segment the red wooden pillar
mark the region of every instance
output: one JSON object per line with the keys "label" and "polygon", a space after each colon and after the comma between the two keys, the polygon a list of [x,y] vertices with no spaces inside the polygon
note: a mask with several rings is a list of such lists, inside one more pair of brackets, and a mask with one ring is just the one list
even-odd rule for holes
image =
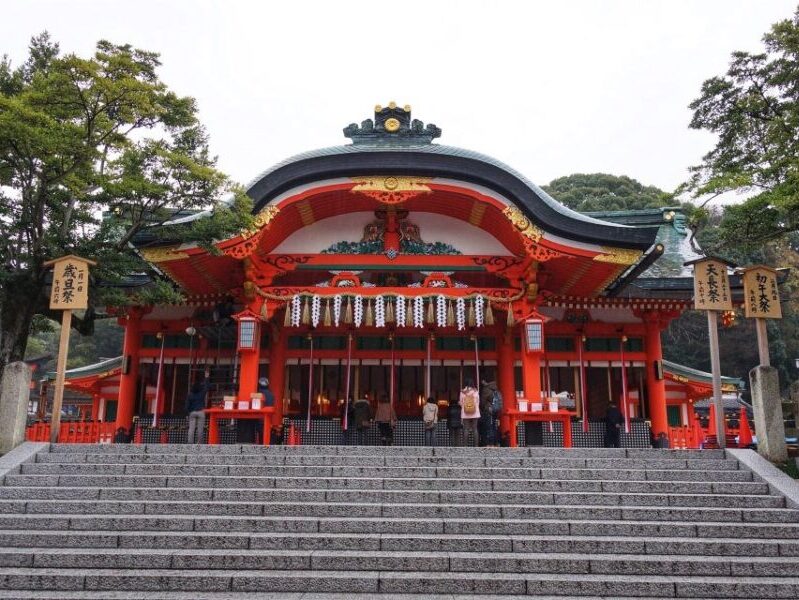
{"label": "red wooden pillar", "polygon": [[283,327],[276,324],[271,330],[270,347],[269,378],[270,388],[275,398],[275,411],[273,420],[273,424],[278,424],[282,422],[283,412],[283,399],[285,383],[285,361],[287,340],[287,336]]}
{"label": "red wooden pillar", "polygon": [[94,393],[92,396],[91,419],[91,421],[97,421],[99,414],[99,410],[101,399],[100,394]]}
{"label": "red wooden pillar", "polygon": [[[257,391],[260,354],[260,342],[258,339],[255,350],[249,351],[239,352],[240,370],[238,394],[238,400],[250,400],[250,394]],[[260,332],[260,323],[257,330]]]}
{"label": "red wooden pillar", "polygon": [[668,424],[666,404],[666,384],[663,374],[662,363],[661,332],[659,316],[655,313],[645,316],[646,344],[646,370],[649,411],[651,421],[652,433],[656,436],[661,433],[668,433]]}
{"label": "red wooden pillar", "polygon": [[515,358],[513,347],[513,339],[510,331],[503,331],[496,337],[497,353],[497,361],[498,387],[503,399],[503,411],[500,422],[501,429],[504,435],[509,429],[510,424],[506,409],[516,409],[514,370]]}
{"label": "red wooden pillar", "polygon": [[141,342],[141,323],[144,312],[141,308],[132,308],[128,313],[125,325],[125,333],[123,347],[123,361],[120,379],[116,421],[115,428],[123,428],[130,431],[135,407],[139,367],[139,353]]}
{"label": "red wooden pillar", "polygon": [[530,352],[526,351],[526,345],[523,336],[525,335],[523,323],[519,329],[521,337],[522,377],[524,393],[524,397],[530,402],[538,403],[541,402],[541,393],[542,389],[541,382],[541,354],[538,352]]}

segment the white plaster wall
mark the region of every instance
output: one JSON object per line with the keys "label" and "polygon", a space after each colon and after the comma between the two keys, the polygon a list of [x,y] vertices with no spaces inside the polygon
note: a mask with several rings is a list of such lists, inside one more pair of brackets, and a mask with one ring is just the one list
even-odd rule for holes
{"label": "white plaster wall", "polygon": [[[464,254],[501,255],[511,254],[506,247],[488,232],[463,221],[436,213],[414,212],[409,215],[409,220],[418,226],[423,241],[449,243]],[[375,219],[374,212],[356,212],[323,219],[294,232],[271,252],[278,254],[283,253],[317,253],[340,241],[358,241],[362,238],[364,226]]]}

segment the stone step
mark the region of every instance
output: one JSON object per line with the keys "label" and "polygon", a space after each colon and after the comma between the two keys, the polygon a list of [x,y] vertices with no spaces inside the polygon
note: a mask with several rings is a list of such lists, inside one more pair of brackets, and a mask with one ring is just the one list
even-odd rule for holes
{"label": "stone step", "polygon": [[733,461],[720,461],[726,466],[720,470],[712,468],[713,463],[699,471],[696,467],[675,469],[669,468],[652,468],[625,461],[623,469],[616,460],[615,468],[607,467],[576,468],[554,466],[524,467],[495,466],[487,467],[463,466],[379,466],[347,465],[249,465],[223,464],[135,464],[81,463],[28,463],[20,466],[20,474],[66,474],[88,472],[99,474],[119,475],[123,474],[239,476],[301,475],[308,476],[367,476],[410,477],[527,478],[576,478],[568,474],[582,474],[581,479],[630,479],[631,474],[654,473],[670,480],[678,480],[696,473],[705,474],[711,481],[718,475],[720,480],[744,472],[738,469],[738,463]]}
{"label": "stone step", "polygon": [[310,502],[300,493],[291,501],[280,502],[198,501],[38,500],[0,500],[0,514],[73,514],[176,515],[265,516],[402,518],[412,514],[423,515],[427,518],[450,519],[466,518],[485,519],[571,519],[699,522],[732,522],[799,523],[799,510],[784,508],[759,508],[755,510],[701,506],[591,505],[575,504],[516,504],[476,503],[464,504],[374,503],[358,501],[338,502],[327,501]]}
{"label": "stone step", "polygon": [[[602,491],[624,493],[702,493],[725,494],[768,494],[769,488],[765,483],[753,481],[715,482],[706,481],[584,480],[554,480],[532,479],[515,480],[501,479],[438,479],[355,477],[257,477],[237,478],[225,477],[149,476],[51,475],[12,475],[5,475],[5,486],[20,487],[101,487],[106,489],[117,488],[190,488],[263,489],[271,488],[288,489],[371,489],[432,491],[554,491],[573,492],[591,492]],[[745,470],[736,473],[746,474]]]}
{"label": "stone step", "polygon": [[799,577],[740,577],[635,575],[577,574],[444,573],[424,571],[284,571],[226,570],[176,571],[160,569],[132,570],[97,569],[1,568],[0,573],[0,589],[90,591],[138,590],[144,592],[176,591],[221,592],[273,592],[451,594],[495,594],[575,596],[643,597],[780,598],[796,598],[799,593]]}
{"label": "stone step", "polygon": [[[396,594],[384,593],[372,594],[348,593],[344,594],[330,593],[277,592],[273,593],[255,592],[162,592],[156,596],[149,595],[147,599],[168,600],[474,600],[478,598],[482,600],[562,600],[563,596],[517,595],[506,595],[482,594],[478,597],[472,594]],[[0,590],[0,599],[29,600],[92,600],[96,599],[107,600],[142,600],[141,592],[123,592],[103,591],[99,592],[83,590],[78,592],[67,591],[51,592],[33,591],[17,592]],[[607,600],[607,596],[580,596],[584,600]],[[644,600],[640,596],[628,597],[628,600]],[[696,598],[683,598],[683,600],[700,600]]]}
{"label": "stone step", "polygon": [[722,459],[726,457],[725,450],[678,450],[658,449],[556,448],[538,447],[504,448],[442,447],[407,446],[322,446],[314,445],[292,446],[215,445],[147,444],[52,444],[49,452],[61,454],[66,453],[84,454],[91,453],[114,454],[231,454],[235,455],[246,454],[326,455],[330,454],[380,456],[394,455],[409,456],[453,456],[474,455],[497,456],[543,456],[573,458],[675,458],[679,460],[694,459]]}
{"label": "stone step", "polygon": [[146,549],[285,550],[341,550],[408,552],[455,552],[600,554],[607,553],[650,555],[745,556],[799,557],[799,539],[752,539],[744,541],[737,537],[723,538],[616,537],[612,539],[600,536],[558,535],[525,536],[449,534],[440,533],[433,537],[424,534],[330,533],[272,532],[268,533],[173,531],[158,532],[146,531],[38,531],[0,530],[0,546],[7,548],[107,548]]}
{"label": "stone step", "polygon": [[[277,454],[244,454],[237,456],[222,454],[205,455],[201,454],[76,454],[56,453],[38,455],[36,462],[42,464],[101,464],[226,465],[249,466],[361,466],[365,464],[398,467],[438,466],[544,468],[578,468],[605,469],[618,467],[618,459],[602,458],[574,458],[557,456],[545,457],[475,455],[431,456],[305,455]],[[630,458],[625,460],[625,466],[631,469],[694,469],[739,470],[738,462],[733,459]]]}
{"label": "stone step", "polygon": [[523,479],[588,480],[599,479],[622,480],[685,481],[752,481],[752,473],[744,470],[680,469],[637,469],[633,468],[597,469],[474,467],[383,467],[361,466],[274,466],[194,465],[88,464],[29,463],[20,465],[20,475],[54,475],[92,473],[96,475],[143,475],[155,477],[167,476],[230,477],[365,477],[431,479]]}
{"label": "stone step", "polygon": [[633,536],[682,537],[688,538],[725,537],[779,539],[792,539],[799,536],[799,523],[725,522],[689,522],[652,520],[580,519],[574,516],[557,519],[534,518],[524,519],[438,519],[430,518],[370,517],[274,516],[156,515],[2,514],[0,518],[0,529],[36,530],[134,531],[270,532],[339,533],[393,533],[523,535]]}
{"label": "stone step", "polygon": [[799,577],[799,557],[711,557],[691,555],[666,555],[545,553],[428,552],[408,551],[243,550],[162,550],[105,549],[100,554],[94,549],[0,549],[0,567],[28,567],[50,569],[133,569],[196,570],[277,570],[392,571],[418,571],[422,564],[427,571],[461,573],[555,574],[660,575],[686,576],[699,575],[718,577]]}
{"label": "stone step", "polygon": [[426,503],[433,504],[527,504],[637,506],[700,506],[722,508],[784,508],[785,501],[783,497],[763,494],[734,495],[730,494],[707,494],[619,493],[598,491],[584,492],[495,491],[447,491],[316,489],[288,488],[284,489],[142,488],[55,487],[0,487],[0,503],[9,500],[107,500],[126,501],[285,502],[301,497],[308,502]]}

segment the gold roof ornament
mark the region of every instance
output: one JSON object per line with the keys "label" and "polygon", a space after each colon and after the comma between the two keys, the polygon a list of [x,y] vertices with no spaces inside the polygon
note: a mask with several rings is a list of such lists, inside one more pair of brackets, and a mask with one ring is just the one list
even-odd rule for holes
{"label": "gold roof ornament", "polygon": [[597,262],[601,262],[624,265],[631,265],[637,262],[643,254],[640,250],[617,248],[613,247],[603,246],[600,253],[592,259]]}
{"label": "gold roof ornament", "polygon": [[543,235],[543,231],[535,225],[517,208],[513,206],[507,206],[503,211],[503,215],[507,218],[522,235],[537,243]]}
{"label": "gold roof ornament", "polygon": [[185,252],[178,250],[179,246],[170,246],[166,247],[146,248],[140,248],[139,251],[144,259],[151,263],[159,263],[187,258],[189,255]]}

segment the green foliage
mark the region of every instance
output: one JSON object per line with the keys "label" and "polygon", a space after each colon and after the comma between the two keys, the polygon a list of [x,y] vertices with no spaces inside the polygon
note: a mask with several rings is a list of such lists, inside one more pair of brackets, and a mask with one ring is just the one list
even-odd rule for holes
{"label": "green foliage", "polygon": [[764,37],[764,53],[734,52],[727,73],[707,80],[702,84],[701,95],[689,105],[694,112],[690,127],[715,133],[719,137],[715,148],[705,155],[701,164],[692,168],[692,176],[684,187],[698,197],[709,195],[711,199],[717,195],[734,190],[753,194],[747,201],[730,209],[721,232],[721,241],[730,246],[743,244],[754,247],[799,229],[799,62],[799,8],[792,18],[776,23]]}
{"label": "green foliage", "polygon": [[599,211],[615,211],[654,208],[673,206],[675,202],[673,196],[654,186],[645,186],[636,180],[626,176],[597,173],[595,174],[573,174],[555,179],[542,189],[571,209],[582,212]]}
{"label": "green foliage", "polygon": [[[199,239],[204,245],[251,225],[251,201],[216,168],[216,158],[210,155],[207,134],[197,119],[195,99],[176,95],[159,79],[159,54],[101,40],[90,58],[62,54],[46,33],[32,39],[28,59],[15,69],[7,57],[0,62],[0,292],[0,372],[7,360],[20,358],[25,349],[19,335],[26,335],[34,315],[49,315],[45,261],[71,252],[99,262],[92,272],[91,306],[142,300],[165,301],[175,299],[175,291],[163,281],[129,298],[113,287],[132,274],[146,273],[159,278],[131,248],[133,238],[146,234],[156,240],[164,235],[161,225],[175,217],[205,211],[208,216],[189,225],[168,228],[170,237]],[[75,319],[77,329],[90,332],[94,311],[91,307],[83,320]]]}
{"label": "green foliage", "polygon": [[[124,336],[124,328],[118,325],[114,319],[98,319],[95,324],[96,329],[93,335],[83,335],[73,332],[70,338],[68,361],[67,368],[75,368],[97,363],[102,359],[113,358],[121,355]],[[40,331],[30,336],[25,358],[29,359],[48,354],[52,356],[51,360],[43,366],[43,372],[55,370],[55,363],[57,355],[61,329],[60,324],[50,320],[50,330]]]}

